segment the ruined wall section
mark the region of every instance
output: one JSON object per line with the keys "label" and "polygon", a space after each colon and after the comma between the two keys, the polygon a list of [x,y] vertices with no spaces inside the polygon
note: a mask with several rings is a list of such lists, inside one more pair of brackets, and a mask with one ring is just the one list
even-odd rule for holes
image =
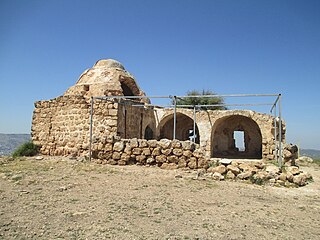
{"label": "ruined wall section", "polygon": [[156,140],[134,139],[121,139],[118,137],[108,137],[106,138],[100,138],[97,143],[102,143],[101,148],[96,144],[92,152],[92,156],[96,162],[101,163],[116,165],[138,164],[139,165],[155,165],[165,169],[188,168],[192,169],[201,168],[209,168],[209,160],[204,158],[203,153],[198,147],[200,146],[189,141],[170,140],[166,139]]}
{"label": "ruined wall section", "polygon": [[145,137],[145,130],[148,125],[155,133],[155,117],[153,108],[149,108],[142,106],[133,106],[136,105],[142,104],[138,102],[136,103],[126,100],[128,101],[123,101],[119,103],[118,112],[118,124],[117,135],[125,139],[131,138],[135,138],[144,139]]}
{"label": "ruined wall section", "polygon": [[32,127],[32,139],[35,144],[41,146],[40,153],[48,155],[57,155],[80,154],[85,149],[87,149],[86,142],[86,133],[88,129],[89,114],[88,109],[88,103],[85,98],[78,96],[63,96],[47,101],[40,101],[35,103],[35,109],[33,114]]}
{"label": "ruined wall section", "polygon": [[[90,99],[74,95],[72,96],[63,96],[47,101],[39,101],[35,103],[35,109],[33,114],[32,127],[32,140],[36,145],[40,146],[40,153],[47,155],[72,155],[77,156],[86,155],[89,150],[89,146],[90,110]],[[112,101],[102,100],[95,100],[94,104],[93,119],[93,138],[98,138],[104,136],[115,136],[117,132],[117,104]]]}
{"label": "ruined wall section", "polygon": [[[213,139],[219,138],[219,136],[214,136],[215,131],[217,126],[219,122],[230,117],[234,116],[245,117],[255,122],[258,126],[261,132],[262,144],[261,143],[262,153],[262,159],[269,160],[273,160],[275,153],[274,119],[274,117],[270,115],[256,112],[249,110],[210,110],[206,111],[196,111],[196,124],[198,128],[200,137],[200,147],[205,153],[206,157],[210,158],[213,154]],[[173,115],[173,109],[157,109],[156,115],[160,121],[157,121],[157,136],[160,136],[160,131],[164,121],[168,116]],[[177,113],[181,113],[193,119],[193,110],[177,108]],[[282,122],[282,143],[285,143],[285,124],[286,123]],[[278,135],[277,133],[276,139],[278,139]],[[279,125],[277,122],[277,129]]]}

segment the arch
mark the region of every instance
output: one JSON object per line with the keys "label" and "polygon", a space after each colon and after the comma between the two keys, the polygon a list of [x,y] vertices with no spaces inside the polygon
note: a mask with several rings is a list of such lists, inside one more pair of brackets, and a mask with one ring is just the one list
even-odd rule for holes
{"label": "arch", "polygon": [[144,135],[144,139],[149,140],[154,139],[154,133],[151,127],[149,125],[145,128]]}
{"label": "arch", "polygon": [[[184,141],[187,140],[192,140],[193,134],[193,123],[194,125],[193,119],[186,115],[178,112],[176,116],[176,139]],[[173,139],[173,128],[174,114],[172,113],[167,116],[161,120],[159,127],[160,127],[160,139],[165,138],[169,139]],[[195,141],[196,143],[200,143],[200,137],[198,127],[196,123],[196,137]]]}
{"label": "arch", "polygon": [[[251,118],[246,116],[238,115],[232,115],[230,116],[226,116],[221,118],[216,121],[212,129],[211,146],[211,156],[214,157],[232,158],[251,159],[262,159],[262,137],[260,128],[256,122]],[[240,149],[236,147],[235,132],[238,131],[243,132],[244,149]]]}
{"label": "arch", "polygon": [[119,81],[120,82],[122,91],[124,96],[139,96],[141,95],[141,91],[136,82],[133,78],[129,77],[120,76]]}
{"label": "arch", "polygon": [[122,90],[124,96],[134,96],[134,94],[132,90],[123,82],[121,82],[121,86]]}

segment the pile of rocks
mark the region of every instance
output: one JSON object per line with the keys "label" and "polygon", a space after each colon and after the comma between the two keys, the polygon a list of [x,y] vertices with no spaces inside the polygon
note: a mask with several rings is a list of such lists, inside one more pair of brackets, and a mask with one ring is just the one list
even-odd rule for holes
{"label": "pile of rocks", "polygon": [[185,141],[162,139],[159,141],[155,140],[135,139],[137,138],[129,139],[122,139],[115,137],[110,137],[103,139],[95,139],[96,144],[94,144],[94,148],[92,152],[92,157],[99,163],[117,165],[137,164],[140,165],[156,165],[164,169],[190,168],[191,169],[204,168],[204,169],[208,168],[208,160],[204,158],[203,150],[199,149],[199,145],[189,141]]}
{"label": "pile of rocks", "polygon": [[296,162],[295,162],[298,157],[298,146],[291,144],[286,144],[284,145],[283,154],[284,162],[286,166],[295,166],[296,164]]}
{"label": "pile of rocks", "polygon": [[216,180],[241,180],[250,182],[261,185],[268,184],[272,186],[281,186],[292,187],[303,186],[312,180],[312,176],[309,174],[301,170],[296,166],[292,166],[284,167],[281,171],[277,166],[270,164],[268,165],[262,162],[257,162],[225,161],[221,161],[218,166],[207,168],[207,176],[209,176]]}

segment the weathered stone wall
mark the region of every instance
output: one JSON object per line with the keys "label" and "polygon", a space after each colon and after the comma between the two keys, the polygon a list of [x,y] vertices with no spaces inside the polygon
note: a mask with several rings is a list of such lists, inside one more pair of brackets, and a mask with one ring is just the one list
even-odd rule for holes
{"label": "weathered stone wall", "polygon": [[[216,157],[255,158],[260,159],[273,160],[275,152],[274,120],[273,116],[246,110],[227,110],[225,111],[197,111],[196,116],[196,129],[197,137],[196,141],[207,158]],[[32,138],[35,144],[40,145],[42,154],[55,155],[83,155],[88,154],[89,146],[90,106],[90,99],[82,96],[71,95],[59,97],[53,100],[36,102],[32,125]],[[173,109],[153,108],[132,106],[131,101],[106,100],[96,99],[94,103],[93,120],[93,138],[98,138],[112,136],[118,136],[122,138],[146,138],[146,130],[152,131],[152,139],[172,138]],[[193,128],[193,111],[189,109],[181,109],[177,108],[177,140],[188,140],[188,131]],[[236,129],[245,131],[246,152],[238,152],[234,145],[233,133]],[[283,122],[282,135],[284,144],[285,134],[285,126]]]}
{"label": "weathered stone wall", "polygon": [[[248,132],[253,131],[243,119],[249,120],[258,126],[261,136],[261,155],[262,159],[274,160],[275,143],[274,128],[274,118],[273,116],[249,110],[209,110],[207,111],[200,111],[196,112],[196,126],[199,133],[199,139],[201,150],[202,148],[207,158],[214,156],[213,152],[214,146],[213,144],[218,141],[221,145],[224,137],[223,134],[225,133],[229,135],[225,146],[230,147],[230,133],[234,130],[236,130],[238,126],[244,127],[244,130]],[[167,121],[171,121],[171,117],[173,116],[173,109],[156,109],[157,119],[159,120],[157,123],[156,135],[160,137],[163,126],[165,126]],[[193,120],[193,110],[177,108],[177,114],[183,114]],[[229,126],[222,125],[220,124],[233,117],[234,129]],[[285,143],[285,125],[283,121],[282,126],[282,142]],[[179,128],[179,123],[177,120],[177,136],[181,135],[180,130],[185,128]],[[251,140],[253,143],[254,139]]]}
{"label": "weathered stone wall", "polygon": [[[40,153],[47,155],[84,155],[88,153],[89,147],[90,110],[90,99],[75,95],[73,96],[63,96],[47,101],[40,101],[36,102],[32,121],[32,139],[35,144],[40,146]],[[110,100],[97,100],[94,102],[93,121],[93,136],[98,137],[107,135],[114,136],[117,134],[117,103]]]}
{"label": "weathered stone wall", "polygon": [[[136,107],[126,103],[129,101],[120,101],[118,109],[118,136],[125,139],[130,138],[134,138],[145,139],[145,130],[148,125],[155,132],[155,117],[154,110],[150,108],[144,107]],[[140,103],[135,103],[138,104]]]}
{"label": "weathered stone wall", "polygon": [[189,141],[185,141],[162,139],[159,141],[155,140],[135,139],[137,138],[129,139],[123,139],[111,137],[104,137],[96,140],[93,146],[92,157],[99,160],[96,162],[117,165],[137,164],[144,165],[156,165],[163,168],[168,169],[182,168],[189,167],[190,169],[203,168],[208,168],[208,161],[204,157],[203,152],[199,149],[199,145]]}

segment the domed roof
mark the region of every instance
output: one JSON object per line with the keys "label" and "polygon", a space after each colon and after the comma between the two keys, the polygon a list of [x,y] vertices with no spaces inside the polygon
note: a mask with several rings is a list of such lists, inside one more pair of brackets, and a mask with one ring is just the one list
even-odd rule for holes
{"label": "domed roof", "polygon": [[98,67],[113,68],[118,68],[124,70],[125,70],[124,66],[118,61],[117,61],[113,59],[102,59],[98,61],[97,61],[95,65],[94,66],[94,67]]}
{"label": "domed roof", "polygon": [[[87,97],[94,96],[145,96],[145,94],[140,88],[137,83],[135,79],[129,72],[125,70],[124,66],[119,62],[115,60],[111,59],[104,59],[97,61],[93,67],[83,72],[78,80],[75,85],[70,87],[63,95],[82,95]],[[149,99],[143,98],[140,102],[149,102]]]}

